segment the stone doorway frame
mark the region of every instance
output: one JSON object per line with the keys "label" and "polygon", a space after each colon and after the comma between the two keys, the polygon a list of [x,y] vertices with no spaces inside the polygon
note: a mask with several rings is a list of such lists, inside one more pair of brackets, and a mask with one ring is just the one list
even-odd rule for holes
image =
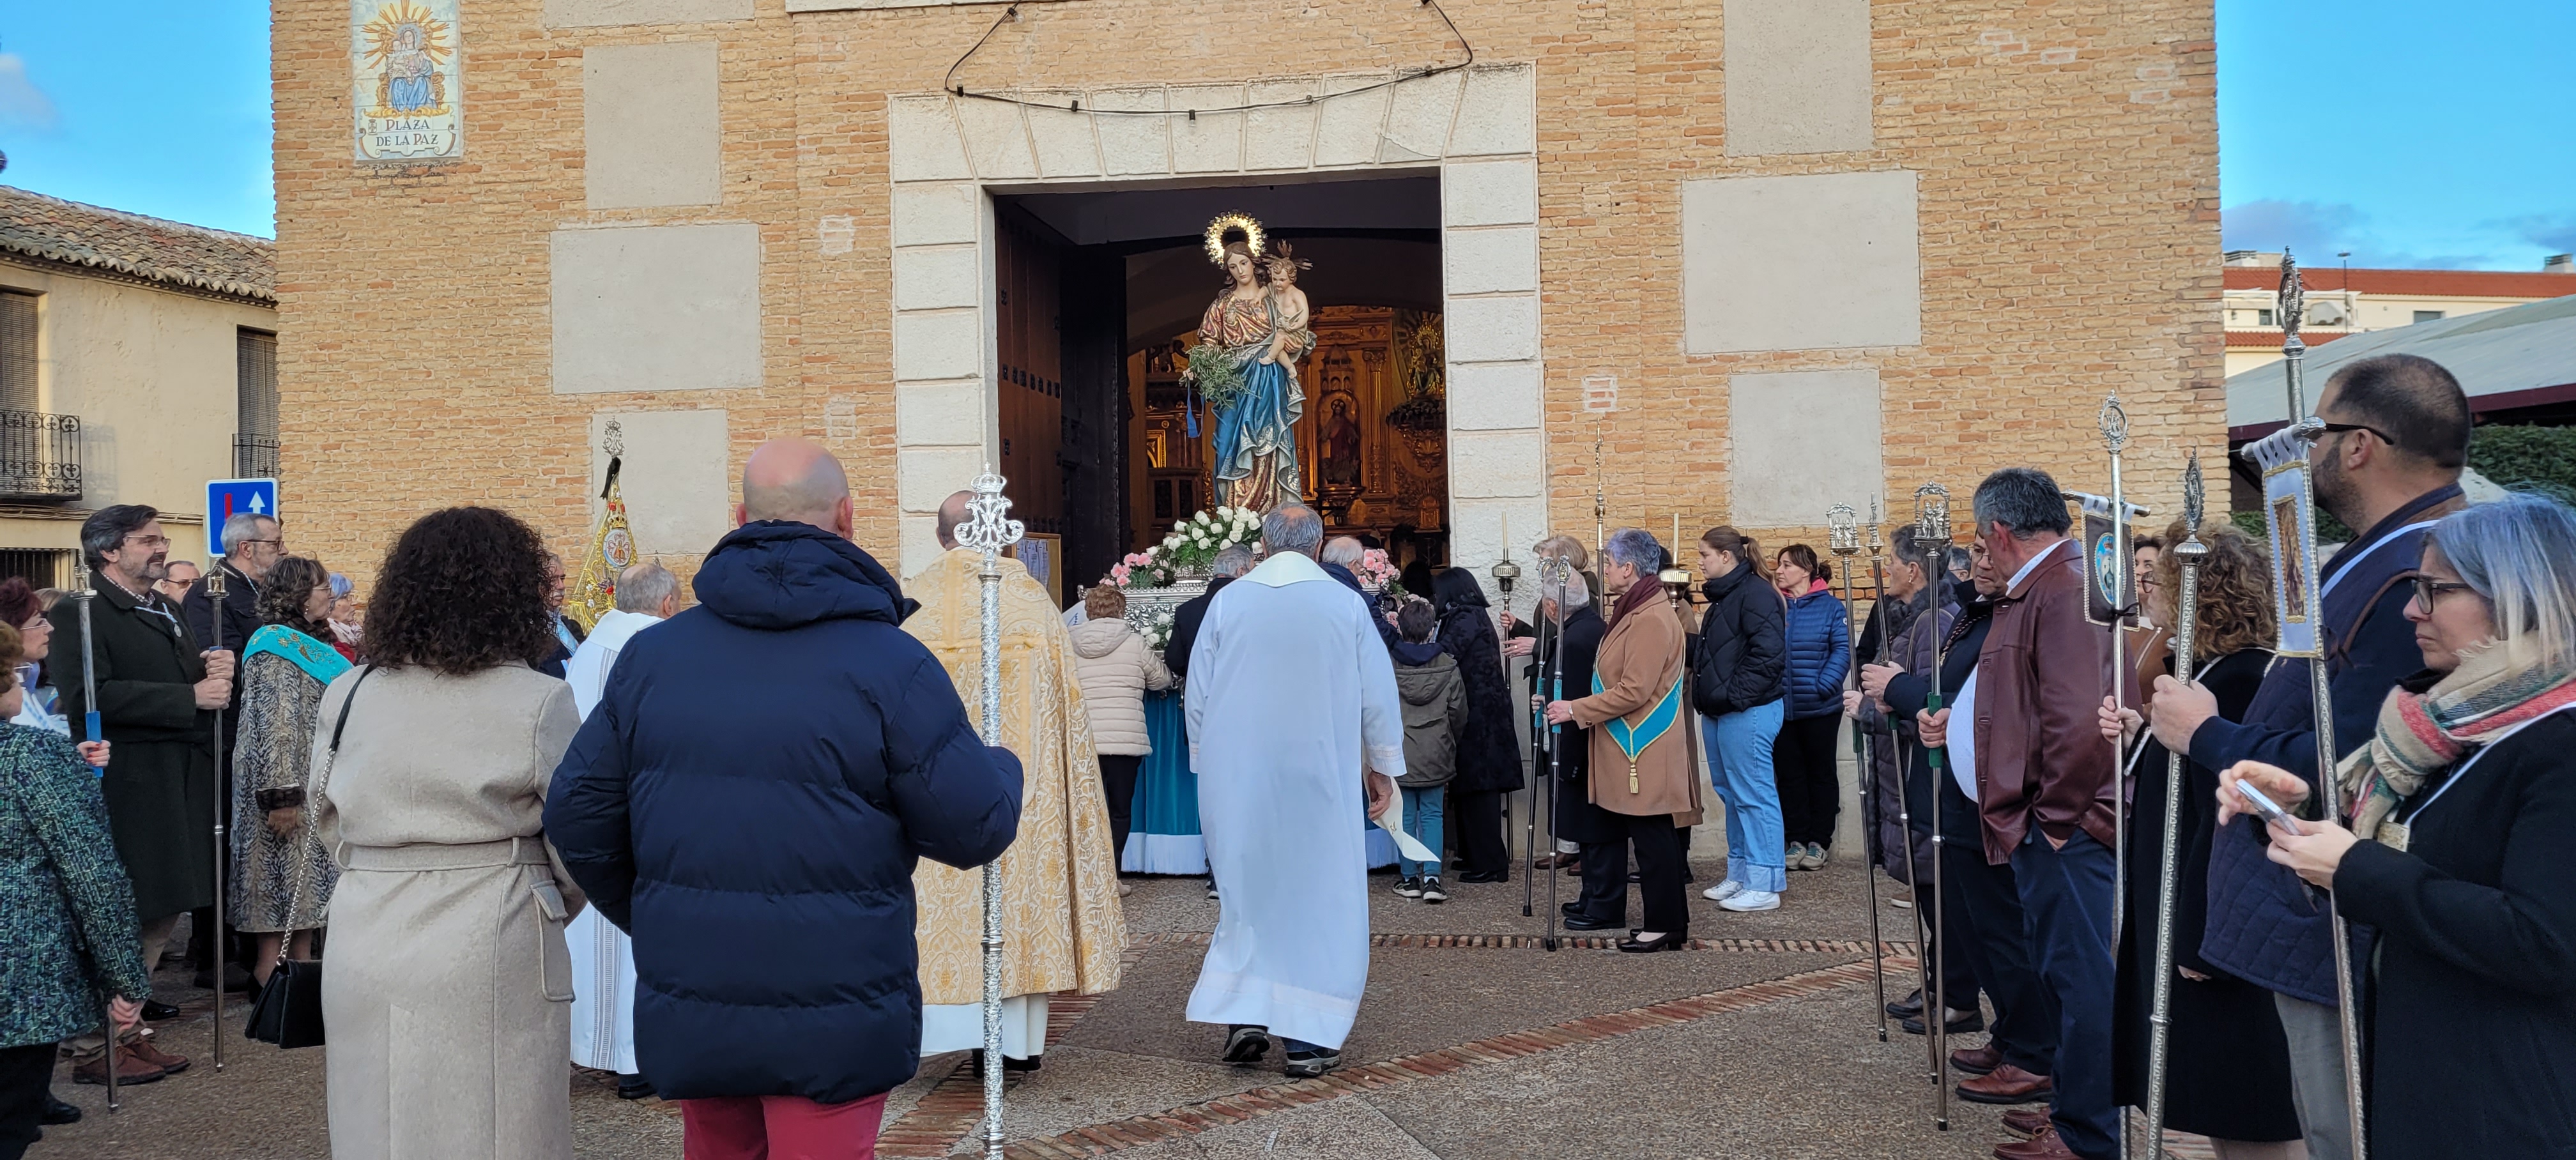
{"label": "stone doorway frame", "polygon": [[[1501,553],[1505,525],[1520,545],[1546,535],[1547,451],[1543,433],[1535,65],[1505,63],[1396,82],[1384,72],[1283,78],[1229,86],[1160,86],[1018,93],[1030,106],[940,94],[893,97],[888,105],[897,489],[904,575],[936,558],[935,509],[998,457],[999,405],[993,197],[1044,190],[1230,184],[1261,179],[1329,180],[1436,171],[1440,175],[1451,561],[1482,574]],[[1185,110],[1290,102],[1246,111],[1187,116]]]}

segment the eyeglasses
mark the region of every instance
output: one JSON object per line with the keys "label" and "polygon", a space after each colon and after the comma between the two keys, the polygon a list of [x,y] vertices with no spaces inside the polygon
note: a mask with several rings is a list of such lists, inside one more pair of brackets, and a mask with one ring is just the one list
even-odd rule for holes
{"label": "eyeglasses", "polygon": [[2375,427],[2365,424],[2333,423],[2323,423],[2321,427],[2321,433],[2336,433],[2356,431],[2368,432],[2384,443],[2395,446],[2395,440]]}
{"label": "eyeglasses", "polygon": [[280,537],[265,539],[251,539],[240,541],[241,545],[260,544],[268,544],[277,545],[282,548],[285,541]]}
{"label": "eyeglasses", "polygon": [[2407,575],[2413,585],[2415,602],[2429,612],[2440,597],[2446,593],[2475,590],[2468,584],[2454,581],[2445,581],[2418,572]]}
{"label": "eyeglasses", "polygon": [[156,535],[145,536],[129,534],[124,538],[124,542],[134,543],[150,549],[159,549],[166,548],[171,542],[166,536]]}

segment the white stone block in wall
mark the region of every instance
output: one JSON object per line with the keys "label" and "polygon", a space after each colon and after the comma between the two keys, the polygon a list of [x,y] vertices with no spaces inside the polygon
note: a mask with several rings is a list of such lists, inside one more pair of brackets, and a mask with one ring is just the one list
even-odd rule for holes
{"label": "white stone block in wall", "polygon": [[559,393],[747,387],[762,384],[758,227],[742,223],[557,230],[550,241],[553,389]]}
{"label": "white stone block in wall", "polygon": [[1543,371],[1540,362],[1531,361],[1506,363],[1453,363],[1447,368],[1446,405],[1449,428],[1454,431],[1536,429],[1542,424]]}
{"label": "white stone block in wall", "polygon": [[718,46],[714,41],[592,46],[582,53],[586,204],[593,209],[716,204],[721,198],[719,129]]}
{"label": "white stone block in wall", "polygon": [[[1197,117],[1175,116],[1165,119],[1172,138],[1173,168],[1178,173],[1230,172],[1242,169],[1244,149],[1244,115],[1237,113],[1200,113]],[[1203,110],[1239,107],[1245,103],[1245,89],[1240,86],[1173,87],[1168,94],[1169,107],[1175,110]]]}
{"label": "white stone block in wall", "polygon": [[1918,244],[1916,173],[1908,171],[1872,171],[1768,177],[1728,177],[1682,183],[1685,346],[1689,354],[1911,345],[1921,342],[1921,280]]}
{"label": "white stone block in wall", "polygon": [[1446,293],[1452,296],[1504,292],[1535,292],[1538,287],[1538,240],[1536,227],[1493,229],[1460,229],[1445,231],[1442,240]]}
{"label": "white stone block in wall", "polygon": [[1453,499],[1450,512],[1450,557],[1453,564],[1470,569],[1484,586],[1497,611],[1501,609],[1500,593],[1490,575],[1491,565],[1501,557],[1507,523],[1511,558],[1522,567],[1522,580],[1515,586],[1514,603],[1518,613],[1526,620],[1535,606],[1536,569],[1527,549],[1548,534],[1546,500],[1542,497],[1476,498],[1461,496]]}
{"label": "white stone block in wall", "polygon": [[1442,168],[1443,224],[1449,227],[1535,224],[1538,220],[1536,161],[1516,160],[1448,164]]}
{"label": "white stone block in wall", "polygon": [[942,96],[896,98],[888,104],[890,170],[893,181],[958,180],[972,177],[952,99]]}
{"label": "white stone block in wall", "polygon": [[1870,0],[1728,0],[1724,7],[1725,89],[1725,148],[1729,155],[1745,155],[1865,150],[1873,146]]}
{"label": "white stone block in wall", "polygon": [[1452,431],[1449,440],[1449,470],[1452,495],[1459,498],[1529,497],[1543,495],[1545,448],[1541,434],[1535,430],[1513,431]]}
{"label": "white stone block in wall", "polygon": [[[1170,138],[1165,116],[1124,116],[1106,113],[1094,119],[1106,171],[1113,175],[1170,173]],[[1109,90],[1093,93],[1085,107],[1106,110],[1161,110],[1167,108],[1165,92],[1159,88],[1132,90]]]}
{"label": "white stone block in wall", "polygon": [[903,447],[898,450],[897,478],[898,508],[905,513],[933,513],[949,495],[969,487],[986,466],[988,457],[986,448],[980,444],[970,446],[940,447]]}
{"label": "white stone block in wall", "polygon": [[982,299],[980,253],[973,245],[931,248],[913,247],[895,249],[893,265],[893,305],[899,311],[978,307]]}
{"label": "white stone block in wall", "polygon": [[1535,65],[1490,66],[1467,70],[1464,92],[1446,154],[1450,157],[1533,153],[1535,149]]}
{"label": "white stone block in wall", "polygon": [[1314,163],[1318,168],[1377,163],[1386,121],[1389,93],[1387,74],[1326,77],[1323,82],[1324,96],[1319,99]]}
{"label": "white stone block in wall", "polygon": [[[900,516],[894,568],[903,578],[916,575],[936,560],[941,551],[936,538],[936,515],[907,513]],[[888,558],[881,554],[882,545],[863,545],[883,562]]]}
{"label": "white stone block in wall", "polygon": [[985,334],[980,314],[976,309],[924,313],[897,312],[893,326],[895,378],[907,381],[982,377]]}
{"label": "white stone block in wall", "polygon": [[1072,110],[1083,94],[1069,91],[1036,91],[1022,95],[1032,103],[1024,109],[1039,171],[1047,179],[1098,176],[1102,171],[1101,155],[1093,129],[1094,117],[1087,111]]}
{"label": "white stone block in wall", "polygon": [[543,0],[542,23],[549,28],[590,27],[745,20],[753,18],[753,0]]}
{"label": "white stone block in wall", "polygon": [[1830,507],[1840,502],[1865,513],[1871,498],[1884,495],[1884,467],[1881,457],[1881,387],[1875,369],[1734,374],[1730,376],[1728,426],[1732,448],[1728,461],[1733,523],[1749,527],[1821,526]]}
{"label": "white stone block in wall", "polygon": [[901,383],[896,387],[896,439],[900,446],[957,445],[978,444],[984,439],[987,425],[986,395],[980,379],[964,379],[935,383]]}
{"label": "white stone block in wall", "polygon": [[1539,351],[1539,303],[1536,294],[1505,297],[1449,299],[1444,320],[1444,340],[1447,356],[1454,362],[1514,361],[1537,358]]}
{"label": "white stone block in wall", "polygon": [[1439,159],[1446,147],[1457,112],[1460,89],[1465,77],[1458,71],[1399,83],[1390,90],[1390,109],[1377,160],[1386,164]]}
{"label": "white stone block in wall", "polygon": [[964,132],[971,164],[978,179],[1030,179],[1039,173],[1020,105],[1008,102],[967,97],[954,101]]}
{"label": "white stone block in wall", "polygon": [[1254,170],[1292,170],[1309,168],[1313,163],[1317,106],[1299,102],[1320,90],[1313,79],[1257,82],[1248,88],[1248,104],[1275,106],[1256,109],[1245,114],[1245,166]]}
{"label": "white stone block in wall", "polygon": [[949,184],[907,184],[894,187],[891,211],[891,240],[896,247],[908,246],[971,243],[979,241],[980,193],[972,183]]}
{"label": "white stone block in wall", "polygon": [[701,556],[732,528],[731,511],[734,500],[727,412],[721,408],[659,411],[603,411],[592,415],[589,443],[592,449],[592,520],[598,517],[602,503],[595,496],[610,457],[601,449],[609,420],[618,422],[624,450],[619,479],[637,550],[647,556]]}

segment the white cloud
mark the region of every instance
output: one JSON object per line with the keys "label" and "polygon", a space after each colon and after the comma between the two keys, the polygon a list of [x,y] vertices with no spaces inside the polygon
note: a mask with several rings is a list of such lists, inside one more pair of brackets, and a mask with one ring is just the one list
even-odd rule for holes
{"label": "white cloud", "polygon": [[39,131],[52,129],[57,122],[56,109],[51,99],[28,77],[23,59],[14,53],[0,52],[0,126]]}

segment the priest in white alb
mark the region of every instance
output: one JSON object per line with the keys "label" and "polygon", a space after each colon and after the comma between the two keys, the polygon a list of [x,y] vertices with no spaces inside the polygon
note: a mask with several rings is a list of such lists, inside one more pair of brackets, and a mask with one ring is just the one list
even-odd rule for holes
{"label": "priest in white alb", "polygon": [[1207,851],[1221,897],[1218,927],[1187,1009],[1188,1020],[1229,1026],[1223,1058],[1234,1064],[1258,1063],[1275,1035],[1284,1041],[1287,1075],[1311,1078],[1336,1066],[1365,988],[1369,957],[1366,846],[1358,816],[1377,817],[1395,796],[1393,779],[1404,774],[1401,712],[1392,664],[1364,597],[1326,574],[1315,558],[1323,538],[1320,517],[1302,504],[1276,508],[1262,521],[1266,561],[1214,596],[1192,648],[1184,698]]}
{"label": "priest in white alb", "polygon": [[[639,1099],[655,1094],[649,1082],[638,1074],[634,1048],[635,969],[630,937],[607,920],[597,907],[586,907],[566,926],[565,937],[573,966],[574,997],[571,1014],[571,1060],[576,1065],[617,1073],[620,1098]],[[675,614],[680,602],[677,578],[659,564],[644,562],[628,566],[618,574],[614,609],[604,613],[567,662],[565,675],[579,713],[586,719],[595,708],[623,646],[637,633]]]}
{"label": "priest in white alb", "polygon": [[[1117,987],[1125,937],[1107,804],[1068,632],[1047,591],[1018,560],[1003,558],[1001,570],[1001,745],[1021,759],[1025,790],[1017,836],[1002,858],[1004,1067],[1033,1070],[1044,1052],[1050,993],[1097,994]],[[923,1057],[983,1044],[982,872],[923,860],[915,872]],[[980,717],[982,701],[981,552],[959,547],[955,536],[973,493],[959,491],[940,507],[936,531],[944,553],[902,588],[922,605],[902,626],[940,660],[971,716]]]}

